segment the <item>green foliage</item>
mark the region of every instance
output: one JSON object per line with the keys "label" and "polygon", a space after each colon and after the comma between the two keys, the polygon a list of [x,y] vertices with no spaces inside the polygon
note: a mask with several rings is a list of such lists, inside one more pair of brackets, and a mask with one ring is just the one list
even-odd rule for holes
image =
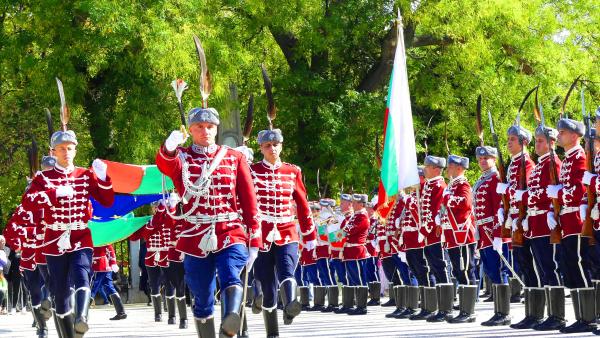
{"label": "green foliage", "polygon": [[[381,135],[390,60],[393,56],[394,20],[398,6],[403,13],[412,101],[419,158],[423,159],[425,139],[432,154],[445,155],[444,132],[447,123],[449,148],[454,153],[471,155],[478,141],[474,131],[475,101],[480,92],[484,97],[484,112],[491,109],[502,141],[526,90],[541,83],[541,100],[549,121],[557,120],[559,106],[572,79],[582,73],[587,80],[598,81],[600,8],[596,0],[563,1],[541,0],[466,0],[410,1],[374,0],[360,1],[310,0],[282,1],[264,0],[139,1],[89,0],[67,1],[45,0],[0,0],[0,217],[5,221],[21,196],[28,170],[24,150],[34,134],[44,153],[47,145],[43,108],[51,109],[57,125],[59,102],[54,77],[62,78],[73,117],[71,125],[80,139],[77,165],[88,166],[95,157],[137,164],[151,164],[159,144],[179,123],[176,101],[169,83],[176,78],[184,78],[191,88],[183,96],[186,110],[199,104],[197,60],[191,36],[196,33],[204,44],[215,87],[210,103],[224,115],[235,105],[245,112],[248,95],[256,94],[254,134],[267,126],[264,94],[259,66],[263,62],[271,75],[279,113],[274,126],[282,128],[285,136],[284,159],[302,166],[311,200],[317,197],[316,172],[321,169],[321,189],[332,195],[341,189],[370,192],[377,186],[378,174],[374,150],[376,137]],[[598,92],[590,82],[588,110],[598,104]],[[533,130],[532,103],[525,108],[524,125]],[[237,85],[240,104],[229,102],[229,84]],[[571,111],[580,111],[577,92],[567,107]],[[249,143],[258,152],[254,139]]]}

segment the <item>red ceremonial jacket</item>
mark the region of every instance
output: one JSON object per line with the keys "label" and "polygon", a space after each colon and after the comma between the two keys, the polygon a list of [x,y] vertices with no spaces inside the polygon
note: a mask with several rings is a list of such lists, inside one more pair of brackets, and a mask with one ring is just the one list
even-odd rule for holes
{"label": "red ceremonial jacket", "polygon": [[145,265],[149,267],[168,267],[169,265],[168,257],[169,251],[173,237],[171,225],[169,221],[170,219],[166,213],[165,206],[160,204],[149,222],[130,236],[130,240],[138,240],[141,238],[145,238],[147,250],[145,257]]}
{"label": "red ceremonial jacket", "polygon": [[[525,237],[532,238],[549,236],[550,232],[547,221],[547,213],[552,210],[552,201],[548,196],[546,192],[547,185],[550,185],[550,168],[551,170],[550,151],[538,158],[537,163],[531,173],[528,180],[528,189],[523,195],[523,200],[527,202],[527,218],[529,229],[525,234]],[[555,160],[557,173],[559,172],[561,164],[560,159],[555,154]]]}
{"label": "red ceremonial jacket", "polygon": [[36,267],[35,253],[36,251],[36,232],[35,221],[33,213],[24,209],[22,205],[19,205],[13,214],[4,230],[4,234],[6,243],[12,250],[21,252],[21,258],[19,267],[20,271],[28,270],[30,271],[34,271]]}
{"label": "red ceremonial jacket", "polygon": [[377,239],[377,229],[379,222],[376,217],[371,217],[369,220],[370,225],[369,228],[366,241],[366,248],[369,256],[374,257],[378,257],[378,253],[379,249]]}
{"label": "red ceremonial jacket", "polygon": [[404,209],[399,219],[400,238],[398,251],[401,251],[415,249],[422,249],[425,245],[425,238],[423,241],[419,241],[419,235],[420,231],[419,222],[419,211],[418,209],[416,192],[414,192],[409,195],[404,196]]}
{"label": "red ceremonial jacket", "polygon": [[422,219],[422,226],[420,229],[421,233],[426,237],[426,246],[432,245],[441,242],[441,232],[439,235],[436,226],[435,219],[439,212],[442,201],[442,196],[443,190],[447,187],[442,175],[426,180],[426,181],[422,189],[421,197]]}
{"label": "red ceremonial jacket", "polygon": [[[510,202],[509,218],[512,219],[518,218],[519,214],[519,206],[520,202],[517,202],[515,198],[515,191],[520,189],[521,161],[521,153],[520,153],[511,157],[511,162],[507,170],[507,180],[509,184],[509,187],[506,192],[509,196]],[[535,165],[528,153],[525,153],[525,164],[526,184]]]}
{"label": "red ceremonial jacket", "polygon": [[395,235],[400,227],[396,225],[396,220],[399,224],[399,219],[404,209],[404,200],[402,196],[398,195],[392,207],[389,211],[385,222],[378,223],[378,234],[380,254],[380,258],[385,258],[390,257],[394,254],[398,253],[399,248],[398,239]]}
{"label": "red ceremonial jacket", "polygon": [[[78,167],[67,169],[57,165],[53,168],[47,169],[35,176],[29,189],[23,197],[22,204],[28,210],[39,210],[43,211],[42,221],[45,226],[44,239],[42,246],[42,254],[56,256],[83,249],[93,249],[91,233],[87,226],[92,214],[90,199],[92,197],[105,207],[110,207],[114,200],[114,194],[109,176],[103,181],[99,180],[91,170]],[[69,185],[73,188],[74,194],[72,198],[56,196],[56,187]],[[66,243],[70,244],[70,248],[63,246],[62,248],[58,245],[61,240],[61,236]]]}
{"label": "red ceremonial jacket", "polygon": [[580,217],[579,210],[580,205],[588,203],[585,195],[586,191],[582,179],[585,171],[586,159],[585,152],[581,146],[577,145],[565,153],[565,158],[562,162],[560,170],[559,180],[563,187],[559,190],[558,199],[562,207],[559,218],[562,229],[562,238],[574,235],[578,235],[581,233],[583,222]]}
{"label": "red ceremonial jacket", "polygon": [[475,242],[474,229],[474,221],[472,211],[472,194],[471,187],[467,180],[464,176],[460,176],[453,179],[446,188],[448,192],[442,199],[442,203],[446,210],[444,216],[441,220],[444,230],[444,237],[447,244],[447,248],[452,248],[463,245],[470,244]]}
{"label": "red ceremonial jacket", "polygon": [[[194,145],[189,147],[178,147],[174,153],[169,153],[164,146],[160,148],[156,157],[157,166],[162,173],[171,178],[178,193],[183,199],[183,215],[187,215],[182,223],[176,249],[181,252],[197,257],[206,257],[209,253],[200,249],[200,243],[203,238],[207,239],[216,234],[217,246],[216,252],[235,244],[246,245],[247,241],[246,227],[250,232],[250,247],[261,247],[261,238],[259,225],[256,219],[256,197],[248,164],[243,154],[226,146],[213,145],[206,147]],[[218,155],[222,148],[225,155],[219,163],[213,163],[213,159]],[[210,173],[211,163],[214,167],[214,171]]]}
{"label": "red ceremonial jacket", "polygon": [[370,225],[367,210],[363,209],[355,212],[348,222],[344,225],[343,230],[346,234],[346,240],[343,251],[343,261],[355,260],[359,260],[367,258],[368,254],[365,246]]}
{"label": "red ceremonial jacket", "polygon": [[113,246],[109,244],[104,246],[94,247],[92,265],[92,271],[97,272],[112,272],[112,266],[117,264],[115,252]]}
{"label": "red ceremonial jacket", "polygon": [[263,247],[260,251],[269,251],[273,243],[279,246],[299,241],[299,234],[294,221],[294,201],[296,206],[296,213],[300,226],[300,230],[304,241],[311,241],[316,239],[316,230],[313,224],[311,213],[306,196],[306,190],[303,183],[301,169],[297,166],[283,162],[271,164],[264,160],[251,165],[251,172],[257,199],[258,211],[257,217],[261,226]]}
{"label": "red ceremonial jacket", "polygon": [[[502,204],[501,196],[496,193],[497,185],[500,181],[498,171],[494,168],[483,173],[473,187],[474,195],[473,199],[475,222],[477,228],[479,240],[478,241],[478,248],[483,249],[492,246],[492,242],[494,237],[502,238],[501,225],[498,221],[497,213]],[[511,238],[504,238],[502,242],[510,242]]]}

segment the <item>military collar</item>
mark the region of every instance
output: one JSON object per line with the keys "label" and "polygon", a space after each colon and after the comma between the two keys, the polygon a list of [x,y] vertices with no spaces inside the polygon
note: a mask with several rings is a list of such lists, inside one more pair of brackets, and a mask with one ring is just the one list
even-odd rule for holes
{"label": "military collar", "polygon": [[366,208],[363,208],[359,210],[354,212],[354,215],[360,214],[364,214],[367,215],[368,213],[367,214]]}
{"label": "military collar", "polygon": [[577,145],[565,152],[565,157],[568,157],[581,149],[582,149],[581,145]]}
{"label": "military collar", "polygon": [[521,152],[513,156],[511,156],[511,161],[515,161],[519,159],[522,154],[526,156],[529,154],[526,152]]}
{"label": "military collar", "polygon": [[540,163],[548,158],[549,158],[550,152],[549,150],[548,152],[538,157],[537,163]]}
{"label": "military collar", "polygon": [[279,158],[274,164],[272,164],[265,159],[262,160],[264,166],[265,166],[269,169],[274,170],[278,169],[282,166],[282,162]]}
{"label": "military collar", "polygon": [[463,175],[459,175],[459,176],[452,178],[451,182],[450,183],[458,182],[460,180],[466,180],[465,176]]}
{"label": "military collar", "polygon": [[443,180],[443,177],[441,176],[437,176],[426,180],[426,182],[432,182],[438,180]]}
{"label": "military collar", "polygon": [[216,152],[218,148],[218,145],[214,144],[212,144],[208,146],[202,146],[194,144],[192,144],[191,148],[193,149],[191,150],[198,154],[212,154]]}
{"label": "military collar", "polygon": [[75,167],[74,165],[70,165],[70,166],[66,168],[61,166],[57,163],[55,165],[55,171],[56,169],[59,173],[68,174],[72,173],[74,171]]}

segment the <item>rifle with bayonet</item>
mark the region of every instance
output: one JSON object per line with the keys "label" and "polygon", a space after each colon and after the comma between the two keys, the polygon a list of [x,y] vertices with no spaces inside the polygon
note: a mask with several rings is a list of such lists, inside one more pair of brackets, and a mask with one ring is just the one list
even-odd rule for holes
{"label": "rifle with bayonet", "polygon": [[[488,117],[490,126],[490,130],[494,144],[497,150],[498,154],[498,159],[497,164],[500,177],[500,181],[503,183],[507,183],[506,172],[504,165],[503,155],[500,147],[498,135],[496,134],[492,117],[491,113],[488,109]],[[508,220],[508,213],[510,208],[510,204],[509,199],[507,194],[500,195],[501,196],[504,213],[504,221]],[[512,238],[511,229],[506,227],[505,224],[501,224],[501,228],[502,238]]]}

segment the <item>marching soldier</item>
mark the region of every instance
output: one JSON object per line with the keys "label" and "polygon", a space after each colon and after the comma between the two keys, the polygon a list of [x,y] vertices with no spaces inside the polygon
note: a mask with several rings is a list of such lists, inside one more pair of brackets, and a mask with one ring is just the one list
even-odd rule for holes
{"label": "marching soldier", "polygon": [[114,248],[110,244],[93,248],[93,252],[92,265],[92,269],[94,273],[93,282],[90,297],[92,302],[97,292],[104,287],[108,294],[117,314],[109,320],[119,320],[127,318],[123,304],[119,294],[113,284],[112,274],[118,272],[119,268],[117,264]]}
{"label": "marching soldier", "polygon": [[[558,253],[558,245],[550,243],[550,232],[547,221],[547,213],[552,202],[546,193],[546,187],[551,184],[551,170],[559,171],[561,162],[551,151],[557,138],[558,133],[557,129],[539,126],[535,131],[535,150],[538,157],[537,163],[531,173],[528,182],[528,189],[524,191],[518,189],[515,194],[517,202],[524,201],[527,205],[527,217],[522,224],[535,262],[536,284],[525,288],[525,318],[518,323],[512,324],[510,328],[519,329],[554,330],[559,329],[565,324],[564,311],[557,311],[556,305],[564,303],[564,287],[560,286],[561,282],[558,267],[559,258]],[[546,295],[548,299],[548,319],[543,323]],[[551,156],[554,156],[555,168],[551,166]]]}
{"label": "marching soldier", "polygon": [[[507,259],[509,257],[508,238],[502,238],[502,227],[504,223],[500,222],[501,206],[501,198],[496,192],[500,180],[498,171],[496,167],[496,160],[498,156],[498,149],[488,146],[481,146],[476,148],[476,155],[482,174],[473,186],[473,207],[478,236],[478,247],[484,274],[488,276],[492,284],[492,295],[494,302],[494,316],[481,324],[486,326],[507,325],[506,320],[510,321],[509,313],[510,307],[510,287],[508,283],[509,270],[503,262],[500,254]],[[474,308],[461,308],[461,316],[453,320],[458,322],[460,317],[465,321],[473,321]]]}
{"label": "marching soldier", "polygon": [[335,313],[346,313],[354,307],[354,289],[349,285],[348,281],[346,268],[343,259],[343,252],[347,238],[344,233],[343,229],[352,217],[354,212],[352,206],[352,195],[342,193],[340,196],[340,209],[343,219],[334,226],[332,226],[330,236],[334,238],[331,242],[332,252],[331,264],[337,276],[337,280],[342,286],[342,306],[334,310]]}
{"label": "marching soldier", "polygon": [[[182,222],[182,227],[175,249],[184,253],[185,282],[194,296],[193,312],[198,337],[215,337],[214,316],[214,297],[216,272],[218,272],[223,314],[220,332],[228,336],[233,336],[238,332],[241,322],[240,312],[243,290],[240,274],[245,265],[250,269],[261,244],[260,230],[256,218],[256,198],[248,165],[243,154],[227,147],[214,144],[220,119],[218,112],[213,108],[192,108],[188,115],[188,128],[194,143],[188,147],[178,147],[186,141],[186,134],[178,130],[173,131],[158,152],[156,162],[160,171],[171,178],[183,202],[182,215],[173,218]],[[249,237],[250,249],[245,248]]]}
{"label": "marching soldier", "polygon": [[[93,170],[75,167],[73,162],[76,155],[78,142],[74,132],[66,129],[67,121],[63,120],[63,130],[55,132],[51,139],[51,146],[57,161],[54,168],[45,170],[35,177],[23,199],[23,203],[26,208],[38,208],[44,210],[45,233],[42,252],[46,257],[49,272],[52,277],[52,290],[55,300],[58,328],[64,336],[69,337],[75,334],[82,335],[88,331],[88,313],[90,301],[90,281],[93,245],[90,231],[86,225],[92,214],[89,207],[91,196],[106,208],[112,205],[114,196],[110,179],[106,174],[107,165],[97,158],[92,164]],[[70,315],[72,309],[69,301],[71,283],[75,288],[74,320]],[[66,109],[66,103],[62,106]]]}
{"label": "marching soldier", "polygon": [[[315,248],[309,250],[300,242],[299,251],[300,249],[299,256],[300,254],[299,263],[296,272],[296,279],[299,286],[300,297],[300,301],[303,311],[314,311],[318,310],[310,307],[310,289],[312,284],[316,294],[316,289],[320,284],[318,274],[316,251]],[[318,218],[318,214],[316,212],[319,205],[310,201],[309,206],[313,219]],[[296,224],[298,232],[300,233],[299,224]],[[319,295],[324,297],[324,293]],[[319,311],[322,308],[318,308]]]}
{"label": "marching soldier", "polygon": [[426,181],[421,193],[422,224],[420,231],[425,237],[425,246],[424,250],[427,263],[430,269],[431,275],[435,277],[435,281],[432,286],[428,286],[424,288],[425,304],[431,304],[430,310],[433,314],[424,319],[431,322],[446,320],[447,314],[443,311],[436,313],[438,306],[438,290],[446,287],[451,286],[446,262],[444,256],[444,250],[442,246],[442,229],[435,221],[438,215],[441,205],[443,192],[446,187],[446,183],[441,175],[443,170],[446,166],[446,159],[429,155],[424,159],[424,173]]}
{"label": "marching soldier", "polygon": [[[525,174],[524,182],[528,182],[534,163],[527,152],[526,146],[529,144],[532,138],[531,132],[518,125],[512,125],[507,132],[507,147],[512,159],[507,170],[507,183],[499,183],[496,191],[500,194],[507,194],[510,201],[510,209],[508,213],[508,220],[503,219],[505,210],[503,208],[499,214],[500,220],[503,225],[505,220],[508,227],[511,226],[513,233],[517,231],[517,225],[519,217],[519,205],[523,202],[518,202],[516,198],[516,192],[520,187],[520,183],[523,173]],[[525,285],[531,287],[535,285],[536,276],[533,265],[533,258],[529,246],[529,242],[526,237],[522,246],[516,246],[516,243],[512,243],[512,249],[513,259],[517,262],[515,271],[522,275]],[[509,281],[511,292],[511,303],[520,302],[522,285],[514,275]]]}
{"label": "marching soldier", "polygon": [[[162,322],[162,309],[160,289],[161,282],[165,277],[163,271],[167,269],[169,265],[168,257],[169,249],[169,245],[172,236],[171,227],[167,225],[165,221],[167,218],[166,211],[165,200],[153,203],[152,208],[153,213],[152,217],[148,223],[133,234],[129,239],[136,240],[144,238],[146,242],[147,249],[144,261],[148,275],[149,284],[154,313],[155,322]],[[165,290],[165,294],[167,303],[174,295],[173,287],[167,283]],[[171,311],[169,304],[166,309],[169,311],[169,319],[171,319],[171,314],[174,318],[174,311]]]}
{"label": "marching soldier", "polygon": [[[318,231],[317,245],[315,250],[316,254],[318,273],[320,285],[315,287],[315,295],[314,308],[323,312],[331,312],[338,306],[339,290],[335,282],[334,273],[330,268],[329,259],[331,252],[329,240],[329,233],[328,226],[332,223],[338,222],[333,209],[337,202],[332,199],[322,199],[319,201],[320,211],[316,219],[313,214],[313,220],[318,220],[317,233]],[[328,306],[324,308],[324,301],[326,293],[328,297]]]}
{"label": "marching soldier", "polygon": [[[440,313],[445,313],[447,321],[451,323],[473,321],[474,318],[471,313],[477,297],[477,283],[474,271],[475,260],[474,262],[475,241],[472,208],[472,194],[471,187],[464,175],[465,170],[469,168],[469,158],[449,154],[447,171],[450,181],[443,193],[442,214],[438,219],[444,228],[444,236],[452,266],[452,271],[458,282],[459,306],[463,313],[462,317],[451,318],[454,296],[454,285],[440,285],[439,300],[438,305]],[[465,318],[464,313],[470,313],[469,318]]]}
{"label": "marching soldier", "polygon": [[576,317],[576,322],[559,330],[563,333],[590,332],[594,330],[595,313],[594,290],[589,279],[587,263],[588,255],[588,239],[581,236],[582,225],[587,211],[587,205],[584,199],[585,187],[582,180],[585,170],[585,153],[580,144],[580,140],[586,130],[582,122],[566,118],[561,118],[558,123],[558,143],[565,151],[565,157],[561,165],[559,179],[560,185],[549,185],[546,190],[548,197],[558,199],[562,208],[557,222],[553,211],[548,212],[547,217],[548,227],[553,231],[559,224],[562,230],[561,253],[562,262],[561,269],[565,286],[570,289]]}
{"label": "marching soldier", "polygon": [[[298,260],[298,243],[302,234],[303,244],[305,250],[313,252],[316,246],[316,233],[306,197],[306,192],[302,179],[301,171],[299,167],[281,161],[280,156],[282,150],[283,138],[280,129],[271,129],[258,132],[258,142],[265,159],[252,165],[251,170],[258,203],[258,217],[261,225],[263,246],[258,256],[254,270],[256,279],[261,283],[263,297],[263,316],[268,337],[278,336],[277,308],[277,298],[278,280],[282,295],[284,324],[288,326],[301,311],[301,306],[296,297],[296,290],[297,284],[294,278],[294,273]],[[293,211],[295,201],[300,231],[296,229]]]}
{"label": "marching soldier", "polygon": [[352,194],[352,206],[354,214],[342,229],[346,234],[346,240],[342,254],[344,263],[346,270],[349,290],[354,291],[353,299],[355,300],[356,307],[346,312],[350,315],[362,315],[367,313],[367,304],[368,292],[365,267],[365,261],[368,255],[365,245],[370,225],[367,212],[365,207],[368,201],[368,196],[364,194]]}

